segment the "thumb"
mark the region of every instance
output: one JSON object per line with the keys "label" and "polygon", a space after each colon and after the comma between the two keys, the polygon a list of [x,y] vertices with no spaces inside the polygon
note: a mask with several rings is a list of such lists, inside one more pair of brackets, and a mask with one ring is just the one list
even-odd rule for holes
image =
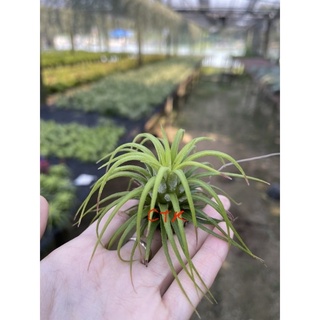
{"label": "thumb", "polygon": [[43,235],[47,225],[48,215],[49,210],[49,206],[47,201],[44,197],[40,195],[40,239],[41,239]]}

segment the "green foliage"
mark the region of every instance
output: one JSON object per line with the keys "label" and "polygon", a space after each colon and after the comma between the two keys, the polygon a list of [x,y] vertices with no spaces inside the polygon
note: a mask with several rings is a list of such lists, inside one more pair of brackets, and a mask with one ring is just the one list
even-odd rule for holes
{"label": "green foliage", "polygon": [[43,69],[47,68],[51,68],[61,66],[74,65],[74,64],[103,61],[107,62],[110,61],[118,61],[129,57],[129,53],[121,53],[99,52],[75,51],[46,51],[41,53],[40,57],[41,61],[41,65]]}
{"label": "green foliage", "polygon": [[62,178],[69,177],[70,173],[70,172],[67,166],[63,164],[59,164],[52,166],[50,169],[50,174],[55,177],[60,178],[58,177]]}
{"label": "green foliage", "polygon": [[62,164],[52,165],[49,170],[48,174],[40,174],[40,193],[46,198],[49,203],[49,215],[48,219],[47,228],[57,227],[61,229],[63,228],[70,227],[70,220],[72,212],[71,211],[74,205],[74,202],[76,198],[75,193],[75,188],[70,179],[70,170],[66,165]]}
{"label": "green foliage", "polygon": [[[131,269],[135,251],[141,240],[146,241],[146,249],[142,260],[147,266],[151,253],[150,248],[156,230],[160,230],[162,245],[170,269],[182,291],[189,300],[187,292],[180,281],[173,266],[172,257],[169,253],[171,247],[176,258],[197,289],[205,295],[207,290],[211,295],[202,278],[195,267],[191,259],[183,221],[179,219],[174,219],[174,213],[183,211],[183,218],[195,227],[196,235],[199,228],[213,236],[217,237],[242,250],[251,256],[257,258],[250,250],[243,241],[232,223],[232,219],[225,209],[216,191],[222,192],[211,183],[217,177],[223,177],[230,180],[234,177],[241,178],[248,182],[249,179],[262,182],[261,180],[247,176],[238,162],[229,155],[215,150],[196,151],[197,144],[210,138],[202,137],[193,139],[180,149],[180,145],[185,131],[180,129],[177,133],[171,145],[163,129],[163,137],[159,139],[148,133],[139,134],[131,143],[123,144],[100,160],[106,162],[100,167],[106,170],[105,174],[96,182],[88,196],[78,210],[79,224],[87,214],[94,214],[93,221],[97,221],[97,241],[93,250],[92,259],[98,246],[102,244],[108,249],[116,246],[119,258],[130,263]],[[113,218],[118,214],[122,206],[130,199],[137,199],[138,204],[127,210],[128,220],[116,230],[107,244],[102,243],[102,238]],[[109,182],[120,177],[131,177],[131,185],[136,186],[103,198],[102,192]],[[208,163],[198,160],[209,157],[218,158],[225,168],[230,163],[236,168],[238,173],[220,171]],[[134,232],[136,239],[129,260],[121,256],[121,248]],[[203,211],[204,205],[209,205],[221,215],[220,219],[211,218]],[[93,195],[97,196],[96,205],[90,207],[89,202]],[[225,222],[227,231],[221,228],[219,222]],[[155,150],[154,154],[146,145],[152,144]],[[158,213],[170,211],[168,218],[163,214]],[[136,161],[142,165],[131,165],[131,161]],[[102,218],[111,210],[107,219]],[[234,234],[234,238],[230,237],[231,230]],[[176,236],[179,245],[174,241]],[[207,226],[214,226],[213,230]]]}
{"label": "green foliage", "polygon": [[46,157],[51,156],[55,156],[59,158],[75,158],[85,162],[94,162],[104,154],[106,150],[112,151],[117,144],[119,138],[124,132],[124,128],[117,126],[110,121],[102,121],[101,124],[96,127],[92,128],[74,123],[66,124],[60,124],[53,121],[48,121],[40,120],[40,147],[41,155]]}
{"label": "green foliage", "polygon": [[[113,73],[126,71],[137,67],[137,61],[136,57],[132,56],[133,57],[123,58],[119,60],[115,59],[105,62],[97,61],[99,62],[86,62],[70,65],[60,66],[53,68],[45,68],[42,72],[43,81],[47,94],[57,93],[66,91],[68,89],[81,85],[95,81]],[[164,59],[164,55],[152,55],[148,56],[144,56],[143,63],[150,63]]]}
{"label": "green foliage", "polygon": [[61,107],[78,109],[86,112],[95,111],[105,115],[117,115],[131,119],[138,119],[149,115],[153,110],[155,106],[163,102],[165,98],[173,92],[178,84],[189,77],[194,71],[195,65],[200,62],[198,58],[174,58],[153,64],[147,65],[142,68],[122,74],[111,75],[91,86],[90,89],[76,93],[70,96],[64,96],[57,100],[57,106]]}

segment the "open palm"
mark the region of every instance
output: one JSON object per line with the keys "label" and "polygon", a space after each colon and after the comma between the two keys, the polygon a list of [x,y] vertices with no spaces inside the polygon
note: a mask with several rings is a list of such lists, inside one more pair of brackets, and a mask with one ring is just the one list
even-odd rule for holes
{"label": "open palm", "polygon": [[[153,256],[147,267],[139,261],[139,257],[133,262],[132,271],[132,278],[130,272],[130,264],[120,260],[116,251],[108,250],[99,245],[90,263],[92,252],[97,240],[95,224],[92,224],[79,236],[58,248],[51,253],[41,261],[41,320],[54,319],[98,320],[103,319],[160,319],[189,319],[195,310],[184,295],[168,266],[165,254],[161,246],[160,237],[156,237],[152,245]],[[185,226],[189,249],[194,264],[205,283],[207,287],[211,286],[226,257],[228,250],[228,243],[198,229],[198,242],[197,242],[192,224]],[[182,285],[193,305],[197,306],[203,296],[193,283],[172,254],[172,260]],[[102,242],[107,243],[113,233],[125,220],[127,216],[119,214],[113,219],[103,237]],[[129,257],[134,242],[128,241],[121,250],[122,257]],[[47,206],[41,201],[41,214],[45,217],[42,221],[42,231],[47,215]],[[212,208],[207,206],[204,211],[212,217],[219,217],[218,213]],[[219,196],[226,210],[230,207],[230,202],[225,196]],[[133,205],[133,199],[123,207],[122,211]],[[104,218],[108,218],[110,211]]]}

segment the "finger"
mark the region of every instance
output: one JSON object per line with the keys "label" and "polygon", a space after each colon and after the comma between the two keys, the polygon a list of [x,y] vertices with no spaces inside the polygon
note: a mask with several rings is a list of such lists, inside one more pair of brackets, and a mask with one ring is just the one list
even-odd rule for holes
{"label": "finger", "polygon": [[[129,200],[121,207],[117,213],[111,220],[109,224],[104,231],[105,225],[109,217],[113,213],[114,208],[110,209],[104,216],[98,224],[98,221],[95,222],[86,229],[82,234],[82,236],[87,236],[96,243],[97,239],[97,232],[100,236],[101,233],[101,242],[104,246],[107,245],[114,233],[124,222],[126,222],[129,217],[125,212],[138,204],[138,200]],[[98,226],[98,231],[97,229]]]}
{"label": "finger", "polygon": [[[194,311],[192,306],[197,306],[203,297],[205,292],[207,292],[207,288],[211,287],[222,265],[226,258],[229,248],[229,246],[227,242],[216,237],[210,236],[207,237],[199,250],[192,259],[193,264],[202,280],[201,282],[200,279],[196,281],[202,292],[198,289],[190,278],[190,276],[183,270],[179,273],[178,277],[182,286],[191,302],[188,301],[186,297],[181,295],[181,289],[177,281],[175,279],[163,296],[163,302],[165,303],[169,310],[172,310],[172,319],[188,319]],[[220,226],[226,231],[225,223],[220,223]],[[182,299],[174,299],[180,295]],[[221,234],[220,230],[215,232]],[[203,285],[202,281],[206,284]]]}
{"label": "finger", "polygon": [[[231,205],[230,200],[225,196],[221,196],[223,195],[219,196],[219,198],[222,203],[225,210],[229,210]],[[221,217],[220,214],[215,211],[214,210],[214,215],[216,218],[220,218]]]}
{"label": "finger", "polygon": [[40,239],[41,239],[45,231],[47,224],[48,217],[49,211],[49,206],[47,201],[44,197],[40,195]]}
{"label": "finger", "polygon": [[[164,292],[168,287],[172,281],[174,277],[168,265],[167,258],[163,249],[160,249],[158,252],[150,262],[149,266],[153,275],[154,281],[156,285],[160,286],[160,293]],[[185,227],[186,240],[188,245],[188,249],[191,259],[204,242],[207,237],[213,237],[206,232],[200,229],[197,229],[198,238],[195,234],[195,230],[194,225],[190,224]],[[171,246],[169,244],[169,254],[172,260],[173,266],[178,273],[182,269],[181,265],[174,252]],[[221,215],[213,208],[207,205],[204,209],[204,212],[213,218],[221,218]],[[176,236],[174,236],[176,245],[179,253],[184,263],[187,261],[178,241]],[[220,199],[226,210],[228,210],[230,206],[230,201],[224,196],[219,196]],[[208,226],[208,228],[213,229],[213,226]]]}

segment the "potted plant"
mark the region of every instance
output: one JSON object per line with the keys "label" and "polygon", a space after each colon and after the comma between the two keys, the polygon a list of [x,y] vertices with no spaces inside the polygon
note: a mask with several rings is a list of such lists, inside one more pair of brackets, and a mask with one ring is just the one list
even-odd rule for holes
{"label": "potted plant", "polygon": [[[80,207],[77,213],[79,225],[84,217],[91,213],[95,213],[93,221],[97,221],[97,240],[92,253],[92,259],[98,246],[103,245],[101,239],[113,218],[119,213],[122,206],[130,199],[137,199],[138,203],[126,211],[128,218],[115,232],[106,246],[107,249],[116,248],[119,258],[131,264],[131,269],[136,249],[140,253],[142,262],[147,266],[151,256],[151,245],[156,232],[160,232],[162,245],[170,269],[181,289],[191,303],[175,271],[169,251],[173,251],[182,268],[191,279],[196,288],[212,300],[212,296],[191,260],[185,233],[185,223],[192,224],[196,233],[200,229],[229,243],[242,250],[254,258],[261,259],[255,256],[246,245],[233,225],[231,214],[225,210],[217,193],[222,191],[206,180],[221,177],[226,179],[241,178],[247,183],[251,180],[265,182],[247,175],[237,161],[228,154],[214,150],[196,151],[197,144],[211,138],[203,137],[195,138],[180,148],[184,134],[184,129],[178,130],[171,145],[164,130],[162,129],[163,138],[158,138],[148,133],[138,134],[132,142],[121,145],[99,161],[105,161],[100,168],[105,168],[105,173],[93,186],[89,194]],[[103,197],[104,188],[108,186],[109,181],[123,177],[130,178],[128,189]],[[237,172],[225,172],[215,168],[210,163],[199,161],[205,157],[213,157],[220,160],[224,168],[231,164],[236,168]],[[135,234],[135,239],[130,258],[124,258],[121,254],[121,247]],[[205,205],[211,206],[221,215],[220,219],[211,218],[203,210]],[[106,213],[113,208],[112,212],[106,220],[102,220]],[[226,222],[226,231],[220,227],[219,222]],[[90,205],[93,195],[97,197],[94,205]],[[155,149],[154,153],[148,147],[149,143]],[[208,290],[204,291],[199,286],[203,286]],[[213,230],[207,226],[214,226]],[[146,250],[141,250],[142,245]]]}
{"label": "potted plant", "polygon": [[47,225],[45,233],[41,239],[41,256],[45,256],[54,248],[65,241],[63,241],[68,231],[72,225],[72,216],[70,216],[70,211],[74,206],[74,202],[76,198],[76,191],[70,177],[71,173],[68,167],[64,163],[50,165],[46,173],[40,173],[40,187],[41,193],[50,203],[50,208]]}

